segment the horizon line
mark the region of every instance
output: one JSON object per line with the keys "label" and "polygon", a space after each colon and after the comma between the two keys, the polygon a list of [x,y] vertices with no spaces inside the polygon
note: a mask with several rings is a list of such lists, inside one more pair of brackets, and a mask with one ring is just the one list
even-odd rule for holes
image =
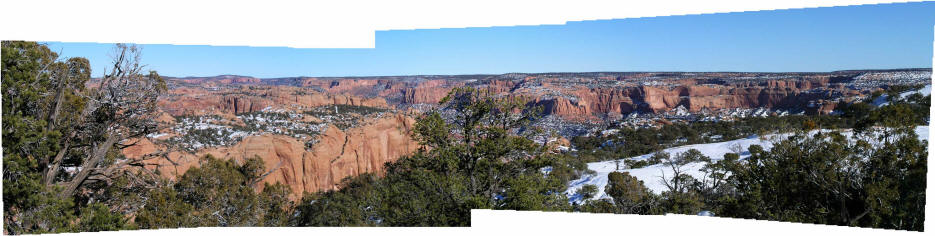
{"label": "horizon line", "polygon": [[859,71],[921,71],[926,70],[931,72],[935,72],[932,67],[902,67],[904,68],[870,69],[851,69],[824,71],[678,71],[674,70],[670,71],[576,71],[554,72],[509,72],[505,73],[449,74],[417,74],[395,75],[356,75],[334,76],[311,76],[307,75],[274,77],[257,77],[249,75],[227,74],[222,74],[206,76],[179,76],[161,75],[159,76],[180,79],[188,79],[209,78],[225,76],[236,76],[253,78],[258,79],[276,79],[299,78],[360,78],[383,77],[403,77],[448,76],[456,77],[457,76],[492,76],[514,74],[563,74],[586,73],[755,73],[772,74],[795,73],[813,73],[817,74],[826,73],[854,72]]}

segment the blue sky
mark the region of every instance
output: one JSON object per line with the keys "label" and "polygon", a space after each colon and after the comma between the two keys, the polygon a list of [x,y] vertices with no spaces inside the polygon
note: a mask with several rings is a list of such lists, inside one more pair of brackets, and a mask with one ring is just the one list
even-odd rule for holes
{"label": "blue sky", "polygon": [[[348,76],[446,74],[496,74],[514,72],[656,71],[700,71],[817,72],[850,69],[874,69],[931,67],[933,54],[933,28],[935,24],[935,2],[802,9],[574,22],[563,25],[448,29],[385,31],[376,31],[376,47],[372,49],[304,49],[269,47],[227,47],[205,46],[143,45],[143,62],[164,76],[210,76],[224,74],[248,75],[263,78],[302,76]],[[101,76],[109,59],[110,44],[48,42],[51,48],[67,57],[81,56],[91,60],[94,76]]]}

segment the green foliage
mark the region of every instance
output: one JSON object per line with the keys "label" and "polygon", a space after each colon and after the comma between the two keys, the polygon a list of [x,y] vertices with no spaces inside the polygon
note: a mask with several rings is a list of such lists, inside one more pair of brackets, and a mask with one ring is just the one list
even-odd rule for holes
{"label": "green foliage", "polygon": [[416,153],[387,164],[385,176],[364,175],[347,179],[340,190],[306,196],[298,208],[297,224],[325,226],[345,225],[412,226],[470,226],[470,209],[559,210],[571,210],[564,193],[567,182],[576,178],[585,169],[584,164],[570,156],[544,153],[544,147],[525,137],[516,135],[516,131],[526,127],[537,110],[525,108],[525,101],[518,98],[497,98],[484,91],[466,87],[453,89],[442,101],[443,111],[431,111],[420,117],[414,128],[414,138],[423,146]]}
{"label": "green foliage", "polygon": [[501,209],[547,211],[564,210],[570,209],[566,199],[561,191],[564,189],[565,182],[555,181],[552,179],[546,178],[544,182],[541,173],[526,173],[510,179],[505,183],[506,187],[502,197],[503,199],[496,208]]}
{"label": "green foliage", "polygon": [[918,90],[924,87],[924,85],[923,84],[911,85],[907,85],[897,84],[895,85],[891,85],[886,88],[885,92],[888,96],[892,97],[896,97],[901,93],[913,90]]}
{"label": "green foliage", "polygon": [[[915,125],[927,125],[930,104],[927,97],[917,94],[890,100],[890,104],[878,108],[866,103],[839,104],[839,115],[805,116],[791,116],[775,118],[755,118],[717,124],[698,122],[686,125],[675,124],[658,129],[622,130],[615,135],[574,138],[580,157],[589,161],[635,156],[686,142],[678,143],[675,134],[686,134],[688,143],[705,142],[715,134],[732,139],[767,131],[796,133],[775,143],[769,151],[755,144],[748,148],[749,157],[740,159],[741,150],[726,154],[723,160],[713,161],[694,149],[674,155],[658,152],[643,160],[624,159],[627,169],[659,164],[672,170],[662,179],[669,190],[659,195],[647,194],[657,200],[646,214],[667,212],[693,214],[701,210],[711,210],[719,216],[883,228],[917,230],[923,230],[927,141],[919,141],[914,132]],[[613,201],[588,201],[574,209],[591,212],[629,212],[619,207],[633,205],[642,195],[629,194],[646,188],[627,175],[612,172],[605,190]],[[835,132],[823,131],[813,135],[803,132],[807,130],[854,127],[855,135],[848,137]],[[688,175],[683,167],[691,163],[704,163],[700,180]]]}
{"label": "green foliage", "polygon": [[582,212],[597,213],[617,213],[621,210],[611,202],[606,200],[591,200],[584,202],[584,204],[576,209]]}
{"label": "green foliage", "polygon": [[590,199],[594,197],[598,192],[598,188],[594,185],[589,184],[581,187],[576,193],[578,195],[583,199]]}
{"label": "green foliage", "polygon": [[315,107],[310,110],[302,112],[306,115],[310,115],[316,117],[334,125],[340,129],[345,130],[353,127],[357,127],[362,119],[362,117],[378,115],[389,111],[388,109],[376,107],[351,105],[345,104],[333,104],[331,105],[327,105]]}
{"label": "green foliage", "polygon": [[661,207],[667,212],[687,214],[695,214],[701,210],[703,204],[696,188],[697,180],[686,173],[685,166],[696,162],[710,162],[711,160],[696,149],[691,149],[685,152],[679,153],[673,156],[666,153],[662,154],[658,153],[651,157],[672,171],[672,176],[667,177],[663,176],[663,182],[668,189],[662,196]]}
{"label": "green foliage", "polygon": [[152,191],[149,196],[144,207],[137,215],[134,222],[141,228],[145,229],[152,228],[172,228],[193,227],[202,226],[198,219],[201,213],[195,212],[192,205],[183,201],[181,196],[179,196],[177,191],[169,187],[162,187],[162,188]]}
{"label": "green foliage", "polygon": [[132,229],[127,224],[127,220],[123,214],[113,212],[105,205],[101,203],[94,203],[82,209],[78,226],[78,231],[85,232],[110,231],[125,229]]}
{"label": "green foliage", "polygon": [[[704,203],[697,191],[676,192],[668,191],[661,194],[662,202],[660,203],[663,210],[667,213],[692,214],[696,214],[702,210],[703,211]],[[679,176],[684,180],[686,179],[682,176]]]}
{"label": "green foliage", "polygon": [[649,158],[641,160],[625,159],[624,161],[626,168],[633,169],[637,169],[645,167],[662,163],[663,160],[670,158],[669,154],[665,152],[658,151],[653,153]]}
{"label": "green foliage", "polygon": [[265,185],[263,192],[256,193],[255,186],[265,169],[263,161],[258,158],[246,158],[241,165],[232,160],[220,160],[208,155],[203,158],[202,166],[191,168],[182,175],[172,188],[163,188],[153,193],[135,220],[140,228],[165,228],[207,226],[282,226],[287,224],[292,206],[288,198],[291,190],[281,184]]}
{"label": "green foliage", "polygon": [[[20,233],[54,233],[69,232],[74,230],[73,222],[76,218],[74,211],[75,205],[71,198],[65,199],[57,197],[54,190],[41,190],[38,192],[31,192],[41,188],[38,187],[34,188],[27,188],[29,192],[19,195],[13,195],[25,197],[17,201],[8,201],[4,200],[5,210],[5,217],[17,217],[7,221],[4,226],[7,232],[19,234]],[[7,189],[5,186],[4,191],[4,196],[7,196]],[[16,186],[22,189],[22,186]]]}
{"label": "green foliage", "polygon": [[263,226],[273,226],[278,227],[291,226],[290,221],[295,207],[293,202],[290,198],[292,191],[289,186],[279,183],[271,185],[265,182],[263,189],[259,194],[259,208],[265,211],[261,220]]}
{"label": "green foliage", "polygon": [[[622,128],[615,134],[605,136],[599,133],[588,136],[579,136],[571,139],[573,146],[578,150],[575,154],[585,162],[591,162],[621,159],[637,156],[662,150],[670,147],[695,144],[716,142],[744,138],[754,135],[762,135],[768,132],[792,132],[803,129],[806,124],[810,124],[823,128],[845,128],[852,127],[857,120],[848,120],[838,116],[823,115],[819,116],[789,115],[790,116],[751,117],[735,121],[719,122],[700,121],[683,124],[677,123],[655,128],[638,129],[634,128]],[[627,166],[634,166],[643,167],[658,164],[651,161],[634,161],[628,161]]]}
{"label": "green foliage", "polygon": [[[775,144],[771,150],[765,151],[756,145],[749,148],[751,156],[744,161],[731,164],[726,167],[732,174],[727,181],[737,192],[722,199],[724,207],[721,216],[855,226],[921,230],[924,208],[925,165],[927,156],[927,142],[919,140],[911,129],[901,128],[904,124],[895,127],[883,126],[888,132],[861,134],[866,136],[855,141],[836,133],[820,133],[813,136],[798,134]],[[889,122],[881,122],[885,124],[896,124]]]}
{"label": "green foliage", "polygon": [[374,176],[368,174],[364,174],[353,178],[347,178],[343,181],[344,187],[337,191],[329,191],[322,193],[306,194],[301,201],[303,203],[296,207],[297,217],[293,220],[297,226],[364,226],[376,224],[375,219],[371,216],[367,210],[373,208],[373,205],[367,204],[373,201],[375,191],[373,189]]}
{"label": "green foliage", "polygon": [[613,202],[617,209],[617,213],[632,214],[651,214],[655,212],[656,208],[656,197],[649,189],[645,187],[642,181],[632,176],[627,172],[611,172],[608,176],[608,183],[604,191],[613,198]]}
{"label": "green foliage", "polygon": [[[57,54],[44,45],[33,42],[2,41],[2,50],[2,110],[4,231],[13,234],[66,232],[76,230],[111,230],[123,227],[120,217],[106,216],[111,212],[98,204],[87,206],[75,203],[75,199],[70,196],[59,196],[62,188],[52,185],[61,175],[52,175],[44,179],[54,156],[62,150],[63,134],[72,132],[76,127],[76,118],[84,108],[84,99],[80,96],[85,90],[84,83],[90,79],[90,67],[86,58],[59,59]],[[95,219],[76,225],[78,213]]]}
{"label": "green foliage", "polygon": [[872,104],[864,102],[854,103],[847,103],[842,101],[836,106],[836,110],[841,112],[840,118],[845,119],[846,127],[854,127],[858,121],[866,118],[871,112],[874,108]]}
{"label": "green foliage", "polygon": [[872,128],[874,126],[897,127],[909,127],[918,124],[925,124],[928,117],[928,106],[916,103],[893,103],[871,111],[862,119],[855,124],[855,129],[859,131],[865,131]]}
{"label": "green foliage", "polygon": [[42,95],[51,93],[52,85],[50,69],[57,59],[57,55],[44,46],[33,42],[6,41],[2,42],[2,52],[3,132],[3,159],[4,165],[3,178],[4,212],[6,225],[11,225],[10,217],[17,214],[10,210],[22,212],[36,207],[41,198],[37,195],[46,191],[41,181],[41,166],[39,162],[55,152],[61,134],[57,131],[45,129],[47,121],[41,118],[42,114],[50,108],[44,107],[52,98]]}
{"label": "green foliage", "polygon": [[[128,161],[104,140],[121,133],[90,133],[115,127],[139,137],[153,130],[148,111],[155,106],[155,96],[126,108],[126,100],[99,104],[84,117],[88,94],[103,98],[116,98],[84,87],[90,78],[89,62],[83,58],[60,59],[44,45],[28,42],[2,42],[3,177],[4,231],[11,234],[214,226],[469,226],[471,209],[496,209],[645,214],[677,213],[692,214],[708,209],[720,216],[923,231],[928,143],[917,139],[913,126],[928,123],[930,97],[916,94],[897,99],[899,92],[911,88],[891,88],[889,105],[876,108],[867,103],[839,104],[840,115],[749,118],[731,122],[701,122],[667,125],[657,129],[623,129],[615,135],[573,138],[577,156],[546,152],[546,146],[532,141],[529,124],[540,112],[518,97],[499,97],[471,87],[455,88],[441,102],[442,109],[425,113],[415,125],[413,137],[422,146],[417,152],[386,165],[384,175],[364,174],[344,179],[339,190],[305,194],[297,206],[290,198],[292,189],[282,184],[256,186],[268,172],[261,158],[219,160],[209,155],[172,183],[141,170],[111,169],[104,168]],[[628,169],[660,164],[675,173],[662,179],[668,190],[657,196],[627,172],[610,172],[605,192],[612,199],[586,200],[580,205],[570,204],[565,195],[567,183],[587,172],[585,162],[631,157],[654,152],[647,160],[623,160]],[[767,149],[754,145],[748,148],[749,157],[740,159],[740,149],[715,162],[695,149],[673,155],[659,151],[667,147],[741,138],[767,132],[797,132]],[[356,125],[360,117],[385,113],[383,108],[338,105],[319,107],[307,113],[334,122],[342,129]],[[155,71],[147,76],[137,73],[124,77],[143,82],[140,93],[160,93],[168,88]],[[229,144],[218,138],[217,129],[189,132],[202,144]],[[835,132],[805,133],[818,128],[844,128],[855,127],[856,135],[850,138]],[[95,178],[72,183],[78,168],[97,169]],[[699,180],[686,173],[686,165],[705,163]],[[599,193],[596,186],[586,185],[577,192],[585,200]],[[282,113],[257,113],[244,115],[289,119]],[[241,130],[263,130],[267,124],[248,123]],[[102,143],[104,147],[93,162],[85,158]],[[100,175],[107,170],[122,174],[113,176]]]}

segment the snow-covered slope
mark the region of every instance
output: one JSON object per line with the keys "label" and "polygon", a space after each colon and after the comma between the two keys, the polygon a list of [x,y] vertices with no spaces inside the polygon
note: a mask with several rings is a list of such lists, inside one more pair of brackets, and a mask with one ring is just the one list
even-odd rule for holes
{"label": "snow-covered slope", "polygon": [[[900,99],[904,99],[909,96],[916,93],[920,93],[923,96],[927,96],[931,94],[931,89],[932,85],[926,85],[926,86],[918,90],[904,92],[899,94]],[[872,104],[876,106],[883,106],[887,104],[888,104],[888,99],[886,94],[883,94],[872,101]]]}
{"label": "snow-covered slope", "polygon": [[932,85],[930,84],[931,85],[926,85],[926,86],[918,90],[914,91],[910,91],[901,93],[900,96],[901,98],[905,98],[915,93],[921,93],[922,96],[926,96],[930,95]]}
{"label": "snow-covered slope", "polygon": [[[666,190],[662,182],[662,176],[671,177],[673,171],[659,164],[636,169],[625,169],[617,170],[616,162],[612,160],[600,162],[588,163],[588,168],[595,171],[595,175],[587,175],[570,182],[566,193],[571,201],[579,202],[583,200],[575,192],[586,184],[598,186],[598,192],[593,199],[609,198],[604,191],[608,181],[608,174],[615,171],[626,172],[644,182],[645,186],[655,193],[660,193]],[[763,138],[751,137],[723,142],[691,145],[675,147],[663,150],[671,155],[681,153],[695,148],[713,160],[722,160],[725,153],[732,153],[736,150],[741,150],[741,159],[749,157],[748,147],[755,144],[761,146],[767,150],[771,149],[774,141],[782,140],[791,134],[778,134],[774,135],[768,135]],[[699,162],[686,165],[687,174],[699,179],[704,175],[700,170],[705,164]],[[921,140],[928,140],[929,126],[918,126],[915,130]],[[646,154],[632,158],[638,160],[648,159],[652,154]],[[849,135],[849,131],[841,134]],[[621,167],[624,162],[620,161]]]}

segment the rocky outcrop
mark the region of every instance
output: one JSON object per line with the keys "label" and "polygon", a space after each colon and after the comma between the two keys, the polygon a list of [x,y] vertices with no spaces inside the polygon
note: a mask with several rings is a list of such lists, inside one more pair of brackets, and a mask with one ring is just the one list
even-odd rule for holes
{"label": "rocky outcrop", "polygon": [[556,98],[538,99],[533,102],[534,105],[541,106],[544,114],[552,114],[560,116],[566,119],[577,119],[579,115],[589,115],[592,113],[589,105],[585,102],[579,102],[579,100],[573,100],[562,97],[554,97]]}
{"label": "rocky outcrop", "polygon": [[583,117],[601,115],[613,113],[624,114],[636,111],[657,113],[671,110],[679,106],[683,106],[690,111],[712,110],[736,108],[753,108],[760,107],[789,109],[794,108],[803,109],[805,104],[812,100],[832,98],[832,90],[822,91],[815,91],[806,88],[813,88],[814,84],[804,83],[773,83],[769,86],[743,87],[732,87],[716,85],[698,85],[667,87],[641,86],[637,87],[579,89],[566,92],[567,96],[551,96],[543,98],[535,95],[525,95],[529,97],[536,97],[535,104],[545,106],[545,114],[552,114],[564,117]]}
{"label": "rocky outcrop", "polygon": [[[235,115],[239,113],[262,111],[268,108],[300,113],[314,107],[336,104],[405,109],[410,114],[424,111],[425,106],[415,104],[437,104],[453,87],[468,86],[484,89],[497,96],[530,98],[528,105],[542,105],[544,113],[568,120],[593,121],[635,112],[665,113],[681,106],[680,111],[694,112],[720,109],[753,108],[803,109],[808,113],[829,113],[838,102],[861,97],[869,93],[868,87],[878,89],[888,78],[869,78],[857,81],[854,76],[864,72],[832,73],[756,73],[722,72],[707,73],[659,72],[631,73],[595,72],[591,73],[560,73],[446,76],[408,76],[336,78],[298,78],[260,79],[238,76],[223,76],[200,78],[171,78],[169,92],[159,100],[159,107],[163,112],[157,120],[170,124],[175,122],[173,116],[214,114],[230,122],[241,122]],[[265,160],[267,169],[272,171],[263,181],[268,183],[279,182],[287,184],[299,195],[303,192],[312,192],[337,188],[343,178],[364,173],[382,173],[385,164],[411,152],[418,146],[408,135],[414,121],[406,116],[389,112],[387,117],[365,121],[362,125],[344,131],[330,125],[323,133],[317,133],[317,143],[310,148],[305,145],[313,136],[293,137],[272,135],[248,136],[233,146],[204,148],[194,154],[175,152],[169,154],[171,161],[164,159],[151,160],[164,176],[173,178],[198,165],[201,156],[211,154],[217,157],[236,160],[256,156]],[[139,140],[137,145],[123,150],[125,155],[132,158],[159,151],[165,148],[146,140]],[[302,121],[316,123],[329,119],[307,116]],[[916,76],[907,80],[897,76],[891,81],[916,81],[923,77]],[[162,139],[176,135],[164,129]],[[557,146],[568,146],[565,140]]]}
{"label": "rocky outcrop", "polygon": [[441,80],[431,80],[420,83],[416,86],[411,88],[405,88],[401,90],[402,99],[402,103],[407,104],[436,104],[447,95],[451,88],[463,85],[462,83],[451,83]]}
{"label": "rocky outcrop", "polygon": [[[878,89],[889,84],[915,84],[928,81],[931,69],[908,69],[885,71],[842,71],[823,73],[759,73],[737,72],[599,72],[577,73],[542,73],[536,74],[514,73],[498,75],[404,76],[384,76],[341,78],[320,78],[308,77],[260,79],[241,76],[225,76],[173,79],[191,91],[192,83],[206,88],[230,92],[231,87],[235,90],[229,97],[198,96],[202,91],[185,95],[190,100],[180,100],[181,105],[167,104],[166,111],[173,115],[182,114],[176,110],[198,111],[215,109],[224,112],[254,111],[269,105],[276,107],[328,105],[333,103],[396,107],[418,104],[435,104],[454,87],[466,85],[485,89],[499,95],[528,97],[534,99],[536,104],[547,106],[547,112],[565,117],[599,116],[637,111],[659,113],[681,106],[690,111],[761,107],[805,109],[805,104],[820,99],[828,100],[867,95],[871,89]],[[249,86],[260,89],[242,89]],[[248,97],[253,95],[262,99]],[[326,95],[308,95],[317,93]]]}
{"label": "rocky outcrop", "polygon": [[[530,105],[541,105],[546,115],[555,115],[568,119],[589,119],[614,114],[627,114],[634,111],[658,113],[668,111],[682,105],[691,112],[711,110],[760,107],[790,109],[805,109],[805,104],[816,99],[830,99],[834,93],[852,96],[861,93],[845,88],[840,82],[827,75],[808,75],[797,78],[777,79],[758,79],[754,80],[736,79],[726,81],[716,78],[722,76],[726,77],[739,75],[728,73],[712,73],[705,76],[714,78],[697,79],[689,78],[666,78],[654,79],[656,83],[629,83],[630,77],[596,76],[592,78],[583,78],[556,76],[551,75],[543,77],[532,76],[518,77],[514,79],[490,79],[462,84],[437,80],[422,82],[416,85],[400,89],[401,104],[435,104],[454,86],[465,85],[481,88],[502,96],[520,96],[531,98]],[[638,79],[650,76],[675,76],[655,73],[633,75]]]}
{"label": "rocky outcrop", "polygon": [[218,109],[222,110],[222,112],[229,112],[235,114],[260,111],[265,108],[270,106],[274,104],[270,99],[265,99],[260,97],[244,96],[230,95],[222,96],[219,103],[216,105]]}
{"label": "rocky outcrop", "polygon": [[305,88],[282,86],[251,86],[234,89],[214,91],[202,88],[181,88],[172,90],[170,95],[159,99],[159,106],[173,116],[188,115],[216,114],[220,113],[235,114],[261,111],[267,108],[290,110],[336,104],[389,108],[386,100],[380,97],[365,98],[346,94],[336,94],[324,93]]}
{"label": "rocky outcrop", "polygon": [[[218,158],[240,161],[246,158],[258,157],[264,160],[267,171],[271,172],[261,181],[267,183],[283,183],[291,187],[295,197],[300,197],[303,192],[313,192],[340,188],[341,179],[366,173],[383,173],[384,164],[395,160],[414,151],[419,146],[409,135],[414,122],[412,118],[402,115],[391,115],[370,122],[360,127],[343,131],[331,125],[319,138],[319,142],[307,150],[303,143],[291,137],[276,135],[251,136],[230,147],[212,148],[199,151],[196,155],[176,152],[169,155],[175,163],[162,159],[153,160],[158,166],[152,167],[170,179],[179,176],[192,167],[198,166],[202,156],[210,154]],[[134,148],[125,149],[124,154],[132,158],[138,157],[143,154],[155,152],[156,148],[148,141]]]}
{"label": "rocky outcrop", "polygon": [[[654,85],[624,84],[609,86],[597,86],[587,83],[579,83],[573,78],[546,78],[526,77],[521,79],[511,80],[492,79],[469,85],[487,90],[495,94],[506,96],[523,96],[531,99],[530,104],[542,106],[546,115],[556,115],[565,119],[590,119],[613,114],[627,114],[636,111],[658,113],[668,111],[683,105],[690,112],[711,110],[760,107],[790,109],[805,109],[805,104],[816,99],[830,99],[835,92],[852,96],[859,93],[845,88],[839,84],[833,84],[828,77],[820,77],[801,79],[742,81],[727,83],[681,79],[662,80],[666,85]],[[427,81],[415,86],[402,89],[402,104],[434,104],[444,97],[454,84],[435,81]],[[600,82],[615,81],[612,77],[599,77]]]}
{"label": "rocky outcrop", "polygon": [[213,86],[219,85],[230,84],[258,84],[262,83],[262,79],[247,76],[231,75],[219,75],[221,76],[205,77],[191,77],[179,78],[165,77],[165,79],[169,79],[174,80],[181,82],[193,84],[209,84]]}

